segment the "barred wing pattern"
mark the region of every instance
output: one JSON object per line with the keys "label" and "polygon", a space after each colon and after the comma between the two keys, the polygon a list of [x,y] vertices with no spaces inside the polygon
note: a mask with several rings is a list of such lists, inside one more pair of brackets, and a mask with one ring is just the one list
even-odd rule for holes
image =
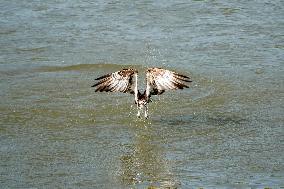
{"label": "barred wing pattern", "polygon": [[146,72],[146,84],[147,82],[146,91],[146,95],[148,99],[152,95],[159,95],[163,93],[167,90],[171,90],[187,88],[189,87],[184,83],[188,82],[192,82],[189,77],[186,76],[175,72],[160,68],[149,68]]}
{"label": "barred wing pattern", "polygon": [[[133,69],[123,69],[123,70],[108,74],[107,74],[96,79],[96,80],[100,80],[91,87],[96,87],[95,93],[96,92],[104,92],[102,91],[109,92],[118,92],[129,93],[133,94],[136,92],[134,91],[137,87],[135,86],[136,82],[134,82],[134,79],[137,79],[137,70]],[[136,78],[133,77],[136,76]]]}

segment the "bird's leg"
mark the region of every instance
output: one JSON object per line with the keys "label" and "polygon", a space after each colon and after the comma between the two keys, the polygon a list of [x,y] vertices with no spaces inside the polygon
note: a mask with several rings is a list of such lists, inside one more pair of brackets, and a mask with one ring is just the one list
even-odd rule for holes
{"label": "bird's leg", "polygon": [[147,105],[145,105],[145,109],[144,114],[145,119],[148,119],[148,109]]}
{"label": "bird's leg", "polygon": [[138,109],[137,117],[140,118],[141,110],[141,108],[138,104],[137,102],[137,111]]}
{"label": "bird's leg", "polygon": [[140,118],[140,109],[138,107],[138,110],[137,117]]}

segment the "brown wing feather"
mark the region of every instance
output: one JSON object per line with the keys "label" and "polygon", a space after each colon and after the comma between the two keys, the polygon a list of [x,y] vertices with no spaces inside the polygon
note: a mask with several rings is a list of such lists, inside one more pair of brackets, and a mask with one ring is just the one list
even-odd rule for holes
{"label": "brown wing feather", "polygon": [[109,92],[122,92],[126,93],[127,92],[133,94],[134,92],[134,80],[133,78],[134,74],[137,74],[137,70],[133,69],[125,69],[112,73],[104,75],[96,79],[96,80],[100,80],[98,82],[91,86],[96,88],[95,92],[104,92],[102,91]]}
{"label": "brown wing feather", "polygon": [[146,77],[147,83],[146,94],[149,98],[150,95],[159,95],[163,93],[167,90],[171,90],[187,88],[189,87],[184,83],[188,82],[192,82],[189,77],[172,71],[160,68],[149,68],[146,72]]}

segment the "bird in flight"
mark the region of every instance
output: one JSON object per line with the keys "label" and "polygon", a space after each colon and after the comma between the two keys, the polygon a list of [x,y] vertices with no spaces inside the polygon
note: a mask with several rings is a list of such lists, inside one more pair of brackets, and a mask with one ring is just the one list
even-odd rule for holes
{"label": "bird in flight", "polygon": [[95,92],[120,92],[134,94],[135,102],[137,106],[138,111],[137,116],[140,117],[142,111],[144,110],[144,116],[147,120],[148,116],[148,104],[152,95],[159,95],[163,94],[166,90],[173,90],[187,88],[189,87],[185,84],[188,82],[192,82],[189,77],[169,70],[155,67],[156,68],[148,68],[146,72],[146,88],[142,94],[138,89],[138,71],[135,69],[122,69],[122,70],[104,75],[96,79],[98,82],[91,86],[96,87]]}

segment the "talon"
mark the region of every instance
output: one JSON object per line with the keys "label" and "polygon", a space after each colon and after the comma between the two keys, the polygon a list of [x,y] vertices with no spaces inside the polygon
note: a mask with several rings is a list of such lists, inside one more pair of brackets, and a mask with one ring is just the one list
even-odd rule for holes
{"label": "talon", "polygon": [[140,113],[138,113],[137,116],[137,118],[141,118]]}

